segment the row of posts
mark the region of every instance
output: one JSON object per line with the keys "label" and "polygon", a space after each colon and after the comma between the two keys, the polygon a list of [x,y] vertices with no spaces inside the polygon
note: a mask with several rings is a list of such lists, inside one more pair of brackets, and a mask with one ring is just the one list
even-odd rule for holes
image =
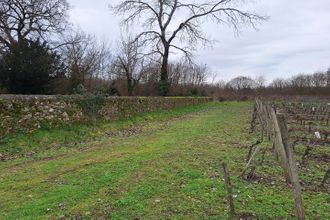
{"label": "row of posts", "polygon": [[305,219],[303,203],[297,165],[295,158],[293,147],[290,143],[286,119],[284,115],[277,114],[275,107],[268,105],[264,105],[262,101],[258,100],[256,102],[256,109],[261,125],[262,135],[265,135],[272,141],[276,156],[280,164],[283,169],[285,178],[287,183],[293,186],[295,202],[297,213],[298,219]]}

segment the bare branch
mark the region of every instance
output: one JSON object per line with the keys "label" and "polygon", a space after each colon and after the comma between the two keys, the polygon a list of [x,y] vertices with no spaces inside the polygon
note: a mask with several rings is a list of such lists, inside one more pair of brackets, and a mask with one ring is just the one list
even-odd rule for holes
{"label": "bare branch", "polygon": [[[203,21],[212,21],[218,24],[225,24],[231,26],[237,33],[243,24],[255,28],[260,21],[266,20],[266,17],[242,10],[236,4],[241,0],[220,0],[216,1],[208,0],[198,1],[166,0],[124,0],[119,5],[110,7],[116,14],[123,15],[123,24],[130,25],[138,21],[145,30],[138,34],[135,40],[146,46],[150,46],[150,51],[144,54],[158,54],[162,57],[161,78],[164,85],[167,85],[168,75],[168,66],[170,50],[172,48],[181,52],[186,56],[192,56],[192,51],[196,50],[199,43],[206,45],[211,44],[212,41],[206,36],[202,28]],[[179,20],[179,25],[173,29],[173,27]]]}
{"label": "bare branch", "polygon": [[65,30],[67,23],[67,13],[69,6],[66,0],[31,0],[27,1],[23,0],[0,0],[0,43],[7,46],[16,42],[22,39],[33,39],[40,38],[46,40],[50,34],[59,33],[63,32]]}

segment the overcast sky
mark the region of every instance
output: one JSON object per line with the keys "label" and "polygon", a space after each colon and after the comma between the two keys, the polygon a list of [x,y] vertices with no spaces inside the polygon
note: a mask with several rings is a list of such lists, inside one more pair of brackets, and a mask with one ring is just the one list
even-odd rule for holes
{"label": "overcast sky", "polygon": [[[217,41],[212,48],[202,48],[194,53],[196,59],[199,63],[206,64],[211,68],[212,72],[217,73],[217,79],[227,80],[238,75],[248,75],[252,77],[263,75],[269,80],[280,77],[286,78],[299,73],[312,73],[319,70],[323,71],[330,67],[330,0],[256,0],[251,9],[259,14],[270,16],[269,20],[258,27],[258,31],[251,29],[244,29],[238,37],[229,27],[222,27],[212,24],[208,24],[205,28],[208,36]],[[68,0],[72,7],[70,14],[71,22],[76,26],[85,31],[115,44],[120,35],[120,17],[113,16],[108,7],[110,4],[114,4],[120,0]]]}

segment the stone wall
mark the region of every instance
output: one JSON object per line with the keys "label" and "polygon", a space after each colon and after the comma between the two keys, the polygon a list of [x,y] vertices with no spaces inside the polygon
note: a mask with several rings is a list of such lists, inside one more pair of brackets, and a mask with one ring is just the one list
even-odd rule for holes
{"label": "stone wall", "polygon": [[166,110],[203,103],[211,101],[211,99],[207,98],[171,97],[167,98],[161,97],[112,97],[90,96],[25,96],[3,95],[0,98],[0,138],[6,135],[21,132],[28,133],[44,127],[50,128],[77,122],[87,122],[93,120],[103,120],[110,121],[115,119],[126,118],[141,113],[151,112],[159,110]]}

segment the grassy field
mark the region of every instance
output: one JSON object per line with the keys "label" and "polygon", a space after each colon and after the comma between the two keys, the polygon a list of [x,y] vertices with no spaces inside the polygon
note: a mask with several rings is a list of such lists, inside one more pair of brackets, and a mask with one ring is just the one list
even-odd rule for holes
{"label": "grassy field", "polygon": [[[255,142],[257,136],[249,134],[249,125],[253,104],[249,102],[233,102],[229,103],[212,103],[165,112],[152,113],[110,123],[95,123],[91,125],[75,125],[60,129],[44,130],[28,135],[20,135],[9,137],[1,141],[0,150],[8,160],[0,162],[0,219],[94,219],[98,218],[109,219],[229,219],[223,175],[220,168],[221,162],[227,162],[233,180],[235,205],[238,215],[252,215],[259,219],[280,218],[292,218],[295,214],[293,195],[292,191],[283,181],[281,169],[273,159],[271,152],[267,154],[264,166],[257,171],[266,178],[252,182],[247,182],[237,177],[246,165],[245,159],[248,151],[248,146]],[[317,191],[304,191],[303,195],[307,214],[312,219],[329,219],[329,193]],[[326,164],[315,165],[315,178],[321,178],[321,172]],[[269,143],[262,144],[267,147]]]}

